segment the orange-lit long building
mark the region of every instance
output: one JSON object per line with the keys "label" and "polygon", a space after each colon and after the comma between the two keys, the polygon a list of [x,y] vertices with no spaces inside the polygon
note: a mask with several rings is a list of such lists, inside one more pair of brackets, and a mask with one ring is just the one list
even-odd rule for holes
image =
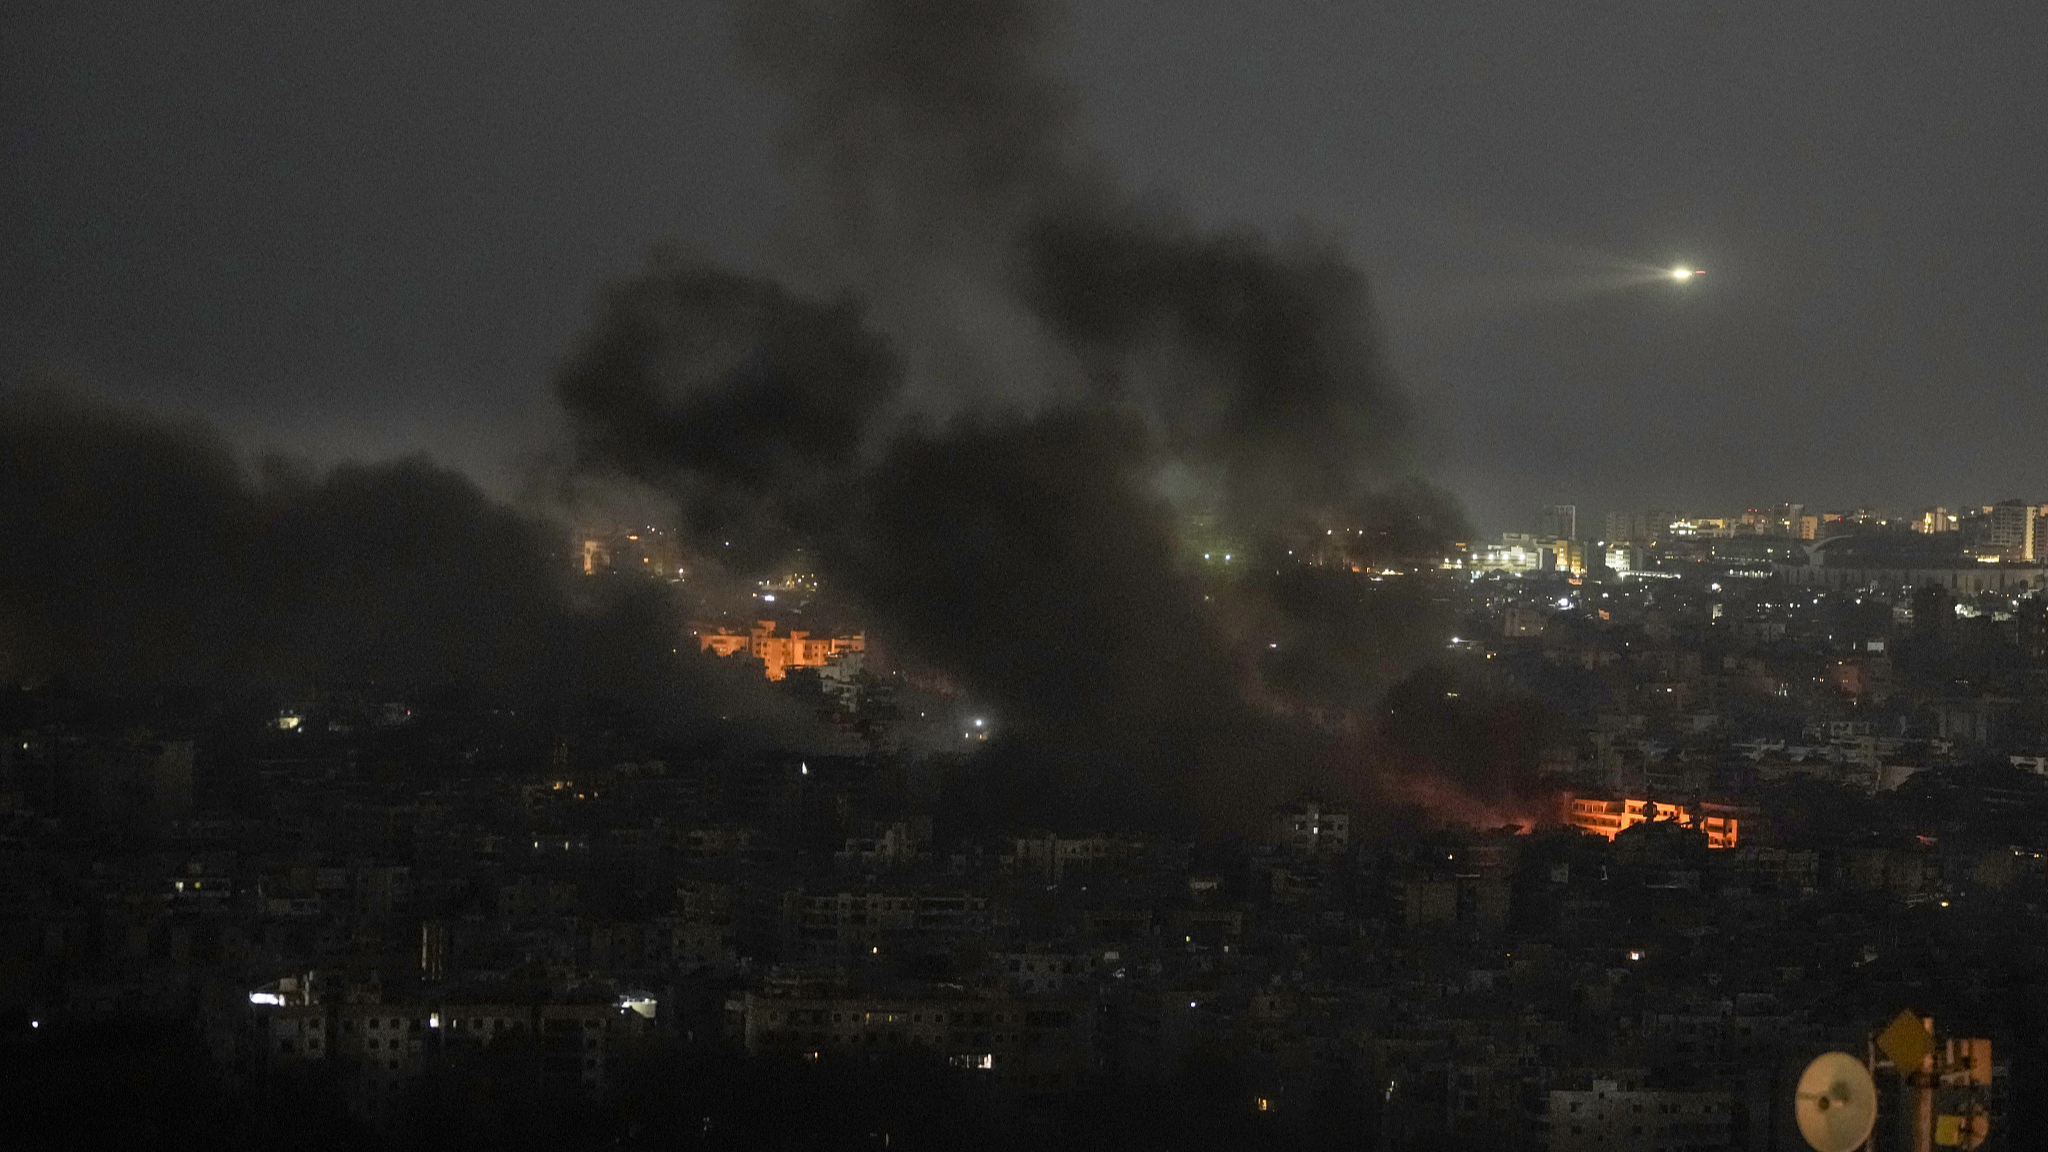
{"label": "orange-lit long building", "polygon": [[764,662],[767,679],[774,681],[784,679],[791,667],[825,667],[833,658],[846,653],[865,652],[865,634],[813,639],[807,631],[792,631],[778,636],[776,621],[757,621],[753,629],[745,634],[722,628],[711,631],[698,630],[700,649],[712,651],[723,658],[744,651]]}
{"label": "orange-lit long building", "polygon": [[1643,799],[1595,799],[1574,797],[1570,799],[1566,819],[1574,827],[1612,839],[1629,827],[1652,821],[1669,821],[1705,832],[1710,848],[1731,848],[1737,846],[1740,820],[1736,816],[1720,812],[1692,813],[1684,806]]}

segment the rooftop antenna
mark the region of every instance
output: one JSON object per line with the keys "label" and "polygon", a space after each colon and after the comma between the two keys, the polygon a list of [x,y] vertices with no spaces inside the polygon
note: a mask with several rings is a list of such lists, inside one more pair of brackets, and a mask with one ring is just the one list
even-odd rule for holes
{"label": "rooftop antenna", "polygon": [[1877,1115],[1877,1094],[1874,1080],[1862,1061],[1847,1053],[1832,1050],[1814,1059],[1803,1072],[1796,1087],[1795,1116],[1802,1136],[1816,1152],[1851,1152],[1868,1142]]}

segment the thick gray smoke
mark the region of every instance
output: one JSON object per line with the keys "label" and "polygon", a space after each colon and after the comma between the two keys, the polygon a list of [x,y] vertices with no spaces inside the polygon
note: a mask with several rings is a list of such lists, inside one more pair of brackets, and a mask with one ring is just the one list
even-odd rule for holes
{"label": "thick gray smoke", "polygon": [[1070,90],[1044,66],[1044,49],[1061,24],[1057,8],[1039,0],[982,0],[967,5],[942,0],[754,0],[741,6],[740,41],[749,63],[790,101],[784,140],[797,182],[816,198],[816,219],[800,222],[812,232],[824,221],[836,258],[888,278],[906,268],[925,271],[930,263],[1001,260],[1020,226],[1068,199],[1097,199],[1098,166],[1077,134],[1078,104]]}
{"label": "thick gray smoke", "polygon": [[[1098,801],[1167,805],[1226,823],[1313,777],[1318,757],[1311,735],[1252,706],[1268,634],[1313,635],[1317,595],[1272,596],[1259,579],[1207,582],[1185,563],[1181,526],[1194,514],[1262,560],[1335,524],[1439,540],[1458,526],[1436,493],[1398,484],[1409,404],[1380,361],[1363,277],[1326,246],[1280,246],[1246,229],[1213,234],[1118,191],[1079,137],[1074,98],[1044,63],[1059,11],[1030,0],[763,0],[744,8],[741,38],[752,64],[789,100],[788,156],[815,206],[795,227],[813,246],[797,277],[824,297],[849,291],[870,303],[869,313],[711,269],[667,261],[616,291],[558,380],[586,464],[671,491],[706,552],[758,556],[802,542],[897,650],[944,670],[1004,712],[1028,774]],[[1315,681],[1298,659],[1288,679]]]}
{"label": "thick gray smoke", "polygon": [[[790,103],[786,145],[794,176],[815,198],[802,230],[825,220],[823,274],[875,301],[876,324],[907,349],[913,375],[927,364],[920,351],[936,341],[992,344],[991,360],[1024,360],[1037,379],[1005,391],[1042,404],[1104,396],[1136,406],[1155,434],[1153,448],[1193,486],[1175,494],[1251,526],[1270,526],[1275,515],[1346,514],[1403,470],[1409,404],[1380,359],[1365,280],[1333,247],[1302,241],[1282,246],[1247,228],[1207,234],[1167,208],[1146,204],[1120,189],[1082,139],[1077,101],[1047,62],[1062,10],[1046,0],[760,0],[743,8],[742,41],[752,62]],[[909,382],[912,395],[946,395],[990,384],[984,379]],[[1008,386],[1015,371],[999,361],[980,373]]]}
{"label": "thick gray smoke", "polygon": [[800,298],[771,283],[670,258],[659,258],[647,275],[612,288],[596,325],[557,380],[557,395],[579,431],[584,455],[679,496],[687,527],[699,541],[718,541],[717,558],[732,568],[772,561],[833,526],[877,416],[899,390],[902,371],[886,340],[863,326],[860,309],[850,297],[829,305]]}
{"label": "thick gray smoke", "polygon": [[341,466],[320,474],[274,459],[253,476],[211,430],[126,412],[52,385],[0,388],[0,597],[0,686],[61,678],[82,691],[147,697],[168,687],[220,697],[297,701],[310,692],[376,692],[391,700],[450,688],[497,702],[558,704],[597,696],[684,721],[690,707],[794,729],[778,701],[757,699],[717,668],[674,651],[681,621],[661,586],[638,581],[573,581],[565,532],[493,502],[462,476],[419,460]]}
{"label": "thick gray smoke", "polygon": [[1311,248],[1283,252],[1249,230],[1207,237],[1171,217],[1125,210],[1064,213],[1039,219],[1022,238],[1029,260],[1025,299],[1055,333],[1085,354],[1109,388],[1135,396],[1154,419],[1166,451],[1195,470],[1235,527],[1250,531],[1289,517],[1351,517],[1377,484],[1385,482],[1408,425],[1408,405],[1378,357],[1363,277],[1333,252]]}

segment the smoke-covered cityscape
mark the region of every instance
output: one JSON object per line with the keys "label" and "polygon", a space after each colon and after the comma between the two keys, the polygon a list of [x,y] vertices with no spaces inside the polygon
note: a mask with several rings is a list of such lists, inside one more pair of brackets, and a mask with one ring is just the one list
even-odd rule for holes
{"label": "smoke-covered cityscape", "polygon": [[[1425,290],[1377,270],[1399,257],[1184,186],[1090,119],[1099,13],[1034,0],[766,0],[444,26],[277,17],[221,0],[217,25],[160,29],[177,60],[232,59],[247,76],[174,79],[138,41],[87,21],[23,38],[11,141],[31,181],[0,335],[0,1053],[10,1129],[41,1147],[594,1148],[2025,1149],[2048,1120],[2048,495],[2029,457],[1923,469],[1898,421],[1816,406],[1849,395],[1923,414],[1968,457],[2008,429],[1959,432],[1881,366],[1901,319],[1872,302],[1785,304],[1788,282],[1722,271],[1715,250],[1643,230],[1609,257],[1591,245],[1519,245],[1546,269],[1438,280]],[[765,141],[746,243],[716,225],[632,218],[631,199],[549,211],[603,236],[594,290],[536,312],[518,284],[399,272],[519,246],[517,197],[581,204],[609,98]],[[251,118],[220,188],[251,183],[376,222],[280,274],[293,209],[242,213],[214,262],[179,261],[175,295],[222,302],[175,323],[130,301],[134,280],[208,224],[208,143],[230,139],[149,94]],[[1734,433],[1617,350],[1665,346],[1686,313],[1746,289],[1765,299],[1686,339],[1712,391],[1756,362],[1860,350]],[[165,149],[162,220],[92,178],[78,204],[129,204],[97,233],[57,195],[79,161],[50,141],[70,116]],[[1387,92],[1401,57],[1552,73],[1518,48],[1591,28],[1497,30],[1452,52],[1435,15],[1374,26]],[[415,149],[408,116],[447,117],[465,141],[527,122],[548,174]],[[1998,341],[2010,303],[1971,310],[1984,404],[2014,410],[2041,364]],[[1266,54],[1320,19],[1291,11],[1204,46],[1202,59],[1291,85],[1299,70]],[[1758,23],[1685,32],[1764,77],[1805,77]],[[1615,384],[1568,421],[1540,397],[1543,364]],[[475,327],[469,368],[364,367]],[[1916,84],[2024,36],[1983,27],[1937,46]],[[479,239],[414,174],[459,174],[500,240]],[[279,367],[265,348],[380,348],[345,374]],[[460,96],[394,96],[368,76],[504,79]],[[1961,377],[1960,320],[1913,329]],[[1713,144],[1763,180],[1782,170],[1738,133]],[[657,98],[639,52],[696,54]],[[175,383],[228,348],[247,358],[207,387]],[[227,286],[246,267],[264,302],[238,311]],[[1527,373],[1526,391],[1437,383]],[[1862,129],[1816,114],[1844,151]],[[1840,29],[1798,29],[1794,42],[1837,45]]]}

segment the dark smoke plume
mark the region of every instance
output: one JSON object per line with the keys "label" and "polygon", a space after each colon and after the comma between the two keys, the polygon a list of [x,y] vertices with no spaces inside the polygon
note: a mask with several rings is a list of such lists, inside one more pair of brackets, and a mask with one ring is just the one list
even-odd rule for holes
{"label": "dark smoke plume", "polygon": [[1025,298],[1038,316],[1092,362],[1099,380],[1137,397],[1155,417],[1168,450],[1207,475],[1223,511],[1240,527],[1272,523],[1275,517],[1350,512],[1387,474],[1409,423],[1408,403],[1379,359],[1364,278],[1333,252],[1308,246],[1285,253],[1250,231],[1204,236],[1169,216],[1125,211],[1066,214],[1039,219],[1021,239],[1028,260]]}
{"label": "dark smoke plume", "polygon": [[885,339],[863,327],[859,306],[849,297],[828,305],[797,297],[777,285],[663,255],[648,274],[613,287],[597,324],[557,380],[557,393],[576,429],[583,454],[678,496],[687,528],[701,541],[717,540],[720,559],[734,566],[773,560],[804,539],[826,531],[855,474],[876,414],[893,398],[901,382],[900,368]]}
{"label": "dark smoke plume", "polygon": [[823,198],[819,206],[843,255],[886,246],[881,262],[900,266],[941,255],[958,260],[967,248],[1001,249],[1016,226],[1094,185],[1097,164],[1076,133],[1079,106],[1070,89],[1043,65],[1044,49],[1063,21],[1057,7],[1037,0],[879,0],[753,0],[741,7],[740,40],[746,60],[791,101],[785,136],[799,182]]}
{"label": "dark smoke plume", "polygon": [[391,700],[450,687],[513,702],[557,702],[585,694],[645,703],[673,714],[694,699],[700,709],[733,710],[732,688],[674,651],[682,622],[659,586],[620,582],[601,590],[572,583],[564,532],[491,501],[461,476],[417,459],[315,472],[273,459],[252,477],[210,429],[131,414],[53,386],[0,389],[0,586],[0,683],[21,684],[59,676],[83,691],[144,695],[165,687],[299,699],[312,690],[378,690]]}
{"label": "dark smoke plume", "polygon": [[[1316,686],[1319,619],[1339,602],[1347,620],[1370,618],[1342,595],[1272,585],[1288,547],[1345,527],[1347,551],[1435,550],[1458,527],[1454,504],[1425,486],[1399,484],[1410,405],[1381,363],[1364,279],[1325,244],[1278,245],[1246,229],[1213,234],[1120,192],[1080,138],[1074,98],[1044,62],[1059,11],[1031,0],[762,0],[742,10],[747,57],[790,102],[788,155],[817,206],[797,227],[810,245],[796,277],[822,298],[852,290],[871,303],[868,313],[714,270],[663,261],[613,294],[558,380],[587,467],[662,487],[676,495],[706,554],[723,555],[744,536],[750,555],[799,543],[822,557],[827,580],[863,606],[893,649],[942,669],[1003,712],[1006,726],[1063,788],[1169,805],[1219,822],[1240,819],[1316,775],[1319,754],[1308,730],[1247,703],[1288,685],[1259,682],[1275,636],[1308,640],[1278,679]],[[1217,583],[1190,564],[1181,526],[1196,516],[1244,544],[1245,576]],[[1329,663],[1326,674],[1360,681],[1328,694],[1349,706],[1386,683],[1407,642]]]}
{"label": "dark smoke plume", "polygon": [[1168,508],[1147,490],[1151,459],[1142,422],[1128,410],[1059,407],[1031,419],[964,420],[942,433],[914,433],[897,442],[865,482],[859,514],[833,554],[833,567],[871,607],[879,632],[898,637],[920,657],[955,670],[977,695],[993,700],[1024,746],[1064,770],[1046,773],[1092,817],[1133,819],[1150,805],[1232,826],[1306,782],[1312,747],[1249,707],[1195,585],[1179,570]]}
{"label": "dark smoke plume", "polygon": [[[1143,203],[1118,188],[1080,134],[1077,101],[1046,63],[1063,12],[1043,0],[763,0],[743,8],[742,40],[751,61],[790,102],[787,148],[797,180],[817,197],[814,216],[837,224],[819,244],[835,252],[809,273],[874,298],[876,323],[909,354],[911,396],[1006,395],[1023,406],[1105,397],[1138,407],[1182,509],[1222,514],[1238,532],[1268,532],[1281,520],[1359,516],[1412,466],[1404,451],[1412,406],[1382,361],[1365,280],[1332,245],[1305,240],[1282,246],[1244,227],[1208,234],[1168,208]],[[979,363],[950,349],[976,341],[991,348]],[[914,378],[932,364],[961,380]]]}

